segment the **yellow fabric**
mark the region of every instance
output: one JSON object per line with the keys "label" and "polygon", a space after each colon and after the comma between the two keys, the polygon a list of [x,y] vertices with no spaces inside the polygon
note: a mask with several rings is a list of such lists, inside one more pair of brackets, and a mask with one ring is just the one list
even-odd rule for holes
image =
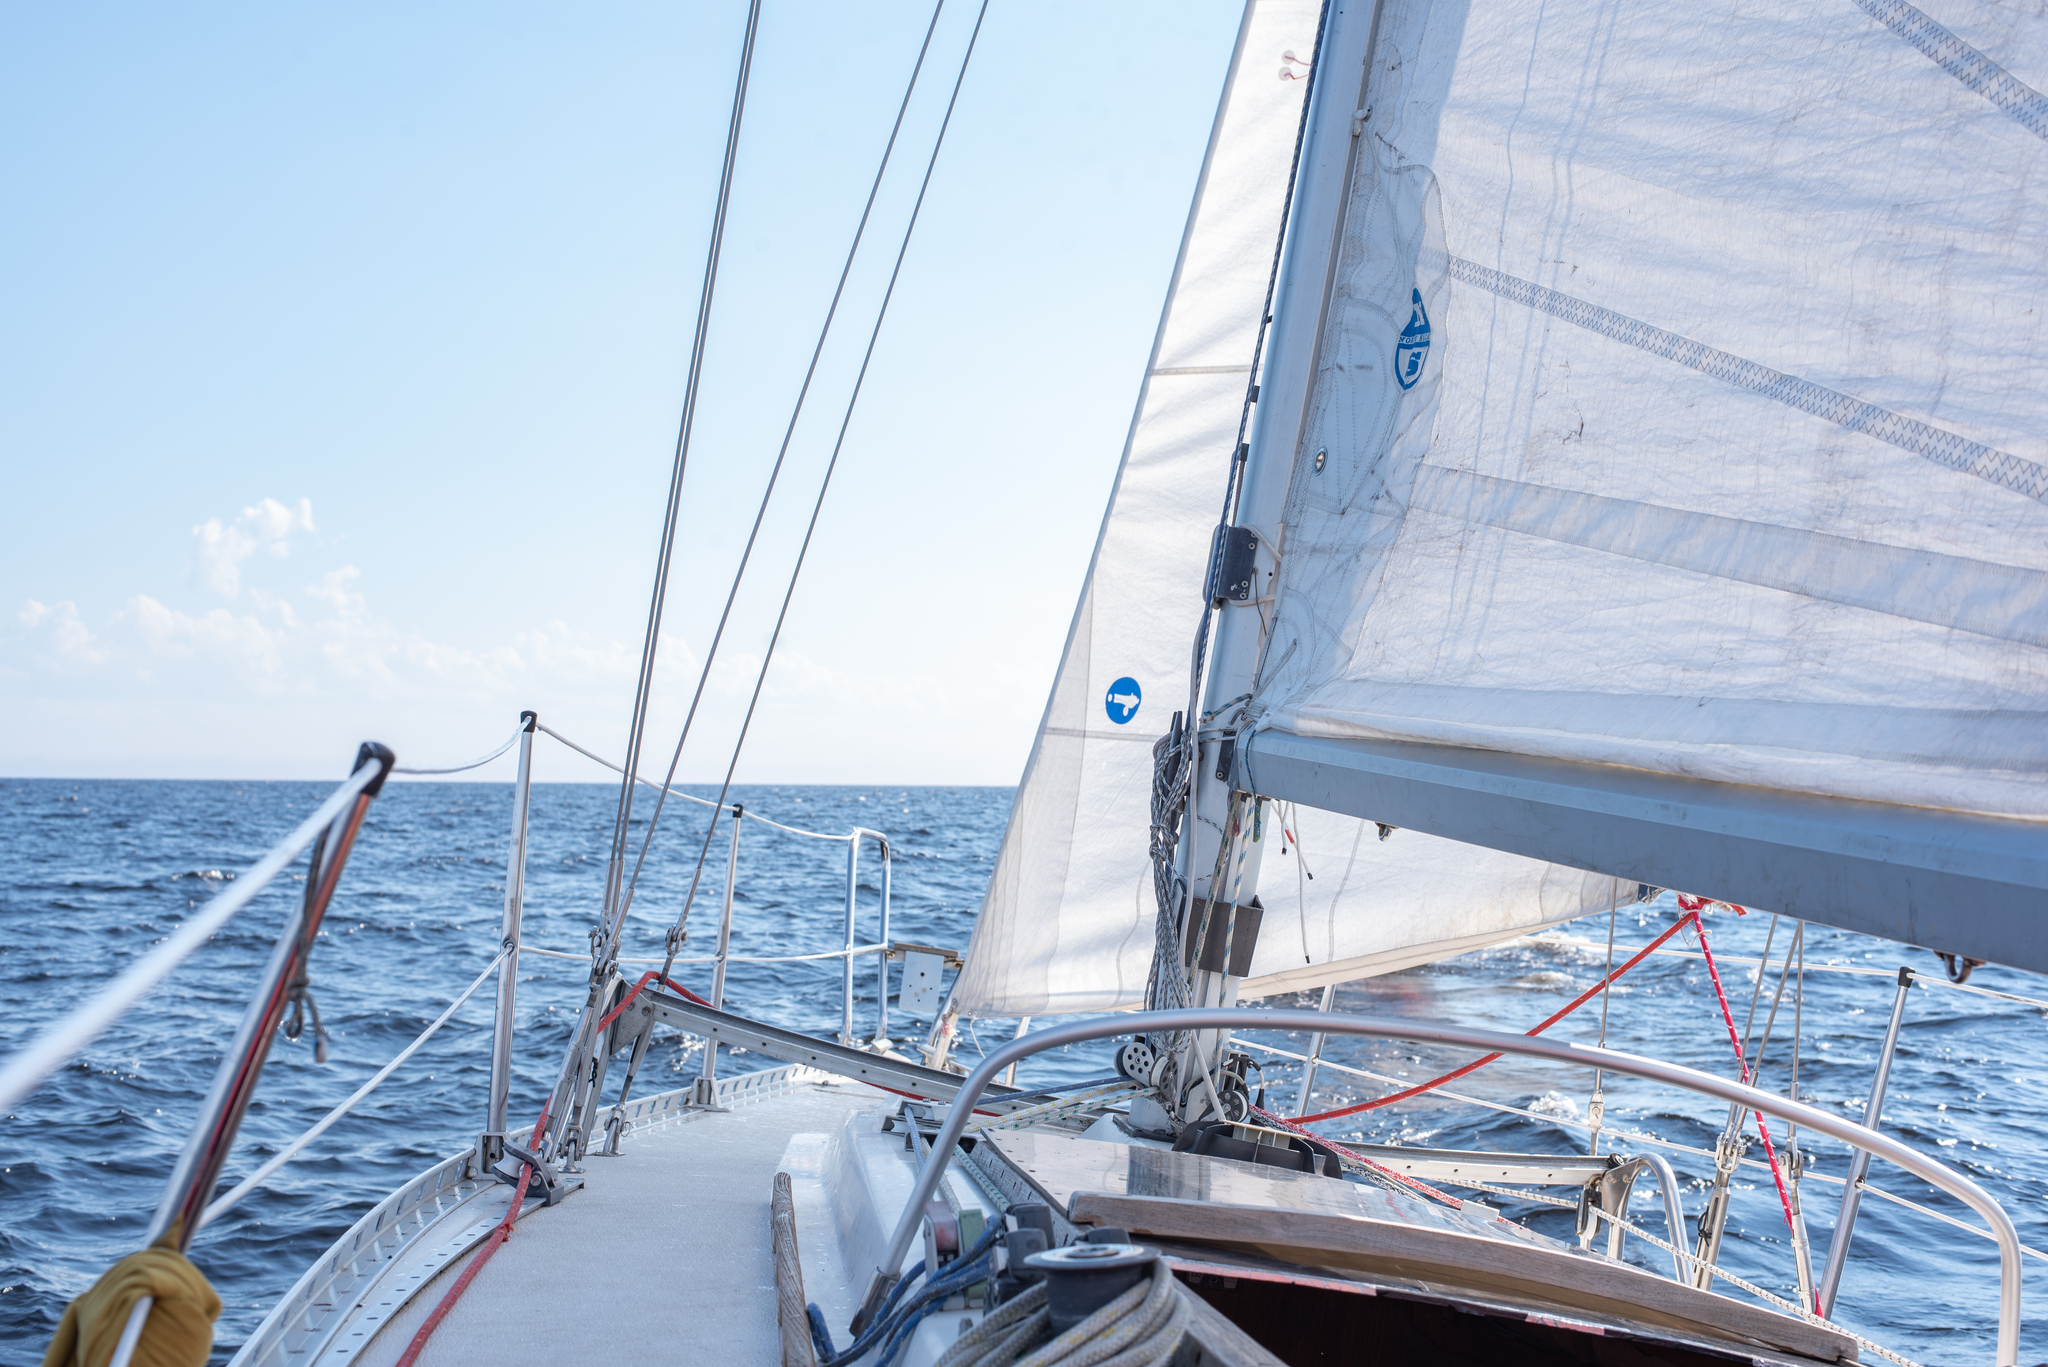
{"label": "yellow fabric", "polygon": [[146,1294],[155,1298],[132,1361],[133,1367],[204,1367],[211,1352],[213,1323],[222,1309],[221,1299],[198,1269],[178,1252],[166,1247],[152,1247],[124,1257],[67,1308],[43,1361],[43,1367],[106,1367],[114,1352],[136,1299]]}

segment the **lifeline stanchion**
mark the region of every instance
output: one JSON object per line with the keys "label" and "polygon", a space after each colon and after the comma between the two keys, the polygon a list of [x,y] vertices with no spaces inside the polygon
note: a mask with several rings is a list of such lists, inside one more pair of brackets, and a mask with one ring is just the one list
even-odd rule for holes
{"label": "lifeline stanchion", "polygon": [[[1831,1313],[1846,1264],[1847,1254],[1860,1204],[1861,1187],[1869,1166],[1870,1152],[1859,1148],[1853,1152],[1841,1206],[1817,1296],[1822,1314]],[[1907,995],[1915,976],[1909,967],[1898,969],[1897,989],[1882,1051],[1873,1079],[1865,1113],[1864,1126],[1875,1131],[1880,1121],[1891,1064],[1899,1039]]]}

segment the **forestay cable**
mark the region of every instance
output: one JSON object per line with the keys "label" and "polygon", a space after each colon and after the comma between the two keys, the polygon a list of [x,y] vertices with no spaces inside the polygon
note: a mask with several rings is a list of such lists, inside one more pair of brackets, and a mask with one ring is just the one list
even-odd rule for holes
{"label": "forestay cable", "polygon": [[[1192,851],[1195,835],[1197,781],[1195,772],[1201,751],[1200,697],[1206,649],[1215,609],[1206,595],[1220,565],[1224,539],[1216,537],[1205,565],[1202,610],[1191,652],[1186,726],[1155,744],[1155,766],[1151,813],[1150,846],[1158,911],[1153,959],[1148,972],[1146,1007],[1170,1010],[1188,1004],[1188,980],[1182,969],[1183,948],[1177,928],[1193,891],[1177,876],[1176,856],[1180,832],[1185,831]],[[1323,1],[1308,69],[1285,194],[1237,432],[1229,459],[1219,527],[1231,524],[1246,447],[1245,443],[1289,227],[1302,152],[1316,93],[1330,11],[1329,0]],[[1181,1041],[1160,1041],[1171,1053]]]}

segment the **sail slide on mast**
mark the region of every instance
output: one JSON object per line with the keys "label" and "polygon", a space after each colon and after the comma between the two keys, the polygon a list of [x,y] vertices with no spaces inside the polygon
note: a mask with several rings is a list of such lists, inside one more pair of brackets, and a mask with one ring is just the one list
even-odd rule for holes
{"label": "sail slide on mast", "polygon": [[[1260,533],[1278,552],[1255,709],[1233,751],[1233,788],[2037,970],[2048,969],[2048,867],[2037,851],[2048,806],[2048,428],[2048,143],[2018,113],[2040,97],[2011,73],[2048,69],[2048,29],[2020,14],[1965,4],[1937,32],[1891,5],[1759,17],[1725,2],[1674,12],[1518,2],[1462,10],[1386,0],[1366,69],[1364,111],[1297,441],[1251,452],[1287,474],[1284,510]],[[1409,339],[1426,315],[1427,352]]]}

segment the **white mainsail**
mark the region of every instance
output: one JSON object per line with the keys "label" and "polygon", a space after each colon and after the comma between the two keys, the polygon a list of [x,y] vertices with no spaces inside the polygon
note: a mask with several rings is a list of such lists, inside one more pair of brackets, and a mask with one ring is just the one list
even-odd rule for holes
{"label": "white mainsail", "polygon": [[1615,765],[1800,792],[2048,819],[2048,386],[2048,23],[2018,7],[1944,0],[1936,14],[1897,0],[1767,9],[1719,0],[1681,10],[1518,0],[1473,7],[1386,0],[1315,387],[1289,491],[1263,723],[1302,735],[1424,741]]}
{"label": "white mainsail", "polygon": [[[1148,844],[1154,744],[1185,701],[1198,596],[1253,358],[1299,122],[1305,62],[1313,47],[1320,5],[1304,0],[1257,0],[1248,6],[1203,174],[1120,471],[1056,681],[1021,784],[951,1008],[972,1015],[1047,1015],[1140,1005],[1154,945],[1155,902]],[[1381,843],[1371,822],[1306,810],[1294,818],[1315,880],[1267,860],[1266,925],[1241,995],[1257,996],[1408,967],[1611,905],[1623,889],[1615,880],[1407,832]]]}

